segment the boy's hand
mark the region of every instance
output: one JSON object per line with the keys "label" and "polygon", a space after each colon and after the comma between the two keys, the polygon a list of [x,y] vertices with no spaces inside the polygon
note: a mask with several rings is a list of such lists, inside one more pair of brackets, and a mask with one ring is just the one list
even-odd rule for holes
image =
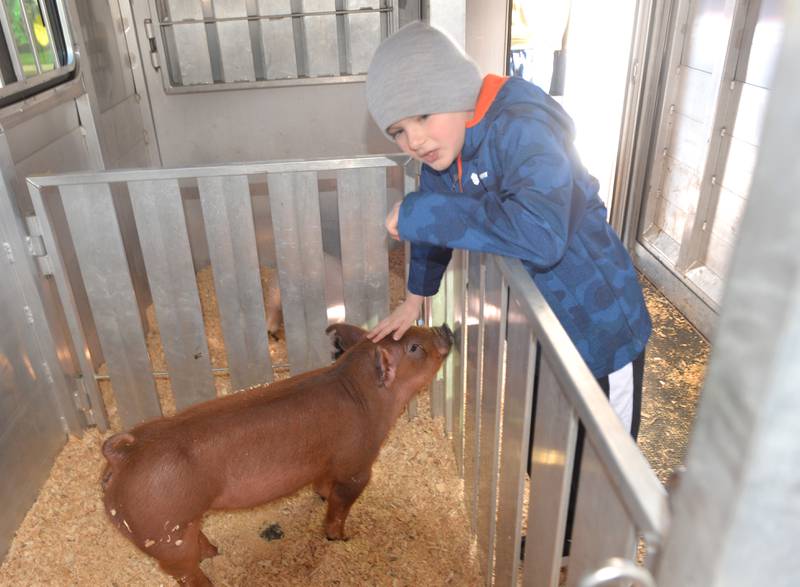
{"label": "boy's hand", "polygon": [[398,230],[399,214],[399,209],[402,201],[395,203],[386,218],[385,226],[392,239],[399,241],[400,239]]}
{"label": "boy's hand", "polygon": [[399,340],[417,319],[424,299],[424,297],[414,294],[408,293],[406,299],[386,318],[367,333],[367,337],[374,342],[378,342],[387,335],[393,332],[393,336],[394,340]]}

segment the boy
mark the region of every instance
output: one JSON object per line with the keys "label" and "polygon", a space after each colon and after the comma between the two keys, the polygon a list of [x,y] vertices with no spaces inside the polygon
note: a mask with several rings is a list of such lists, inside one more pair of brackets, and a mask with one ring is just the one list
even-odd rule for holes
{"label": "boy", "polygon": [[423,163],[419,191],[408,194],[387,216],[386,227],[392,237],[412,242],[407,298],[368,334],[376,341],[391,333],[397,340],[417,317],[424,297],[436,293],[454,247],[519,258],[538,287],[609,398],[613,408],[634,438],[638,435],[644,350],[652,327],[629,255],[606,221],[606,211],[598,195],[598,183],[581,164],[573,145],[574,125],[562,108],[538,87],[522,79],[489,75],[482,79],[476,65],[441,31],[417,21],[400,29],[380,45],[369,67],[366,88],[369,111],[379,128],[407,154]]}

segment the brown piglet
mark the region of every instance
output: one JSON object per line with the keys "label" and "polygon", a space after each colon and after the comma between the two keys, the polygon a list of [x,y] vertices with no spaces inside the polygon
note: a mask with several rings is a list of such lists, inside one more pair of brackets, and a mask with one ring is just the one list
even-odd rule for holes
{"label": "brown piglet", "polygon": [[158,560],[160,567],[183,585],[212,585],[199,566],[200,560],[216,555],[218,550],[201,531],[202,518],[208,510],[250,508],[286,496],[309,484],[328,502],[324,528],[328,540],[345,539],[345,521],[351,507],[369,482],[372,466],[390,430],[412,396],[432,380],[453,344],[453,334],[446,325],[433,328],[411,327],[398,342],[388,337],[375,344],[365,337],[365,331],[352,325],[336,324],[327,329],[340,356],[333,364],[298,376],[199,404],[171,417],[155,419],[106,439],[102,451],[108,462],[101,481],[105,508],[113,524],[142,551]]}

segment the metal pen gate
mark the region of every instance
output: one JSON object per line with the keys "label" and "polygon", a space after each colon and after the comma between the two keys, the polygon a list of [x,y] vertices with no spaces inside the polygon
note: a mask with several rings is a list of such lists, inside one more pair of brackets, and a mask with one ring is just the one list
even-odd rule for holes
{"label": "metal pen gate", "polygon": [[[272,380],[251,197],[253,177],[267,183],[291,372],[300,372],[329,362],[320,198],[320,185],[336,186],[345,316],[348,322],[370,326],[389,311],[387,240],[383,224],[392,189],[400,196],[414,187],[415,177],[405,158],[363,157],[350,159],[274,162],[152,170],[127,170],[30,178],[28,182],[44,244],[40,266],[56,280],[78,369],[97,426],[107,428],[84,321],[77,307],[74,278],[67,270],[68,255],[75,254],[124,427],[161,415],[127,248],[114,199],[128,194],[177,409],[215,396],[182,193],[188,186],[198,190],[233,390]],[[648,568],[654,566],[667,522],[666,494],[641,453],[625,431],[580,356],[519,261],[456,250],[440,292],[427,307],[427,318],[438,324],[446,320],[456,333],[458,344],[431,390],[432,415],[444,417],[445,433],[452,436],[459,472],[464,477],[466,505],[488,585],[516,585],[521,571],[523,584],[557,586],[579,419],[587,429],[568,578],[569,587],[616,555],[630,561],[615,563],[617,572],[635,578],[644,572],[633,564],[638,537],[646,544]],[[527,454],[535,371],[539,372],[533,451]],[[520,536],[526,518],[528,537],[524,567],[519,566]],[[528,512],[524,512],[526,468],[530,460],[531,472]],[[68,240],[53,227],[63,214]]]}
{"label": "metal pen gate", "polygon": [[[430,305],[428,319],[437,324],[446,319],[460,335],[458,352],[448,361],[432,403],[433,413],[444,414],[447,430],[451,430],[457,462],[463,478],[467,512],[476,540],[487,585],[558,586],[567,513],[579,420],[586,431],[567,579],[568,587],[607,584],[608,577],[622,577],[641,585],[654,585],[649,570],[655,569],[668,525],[667,494],[646,460],[619,420],[582,358],[519,260],[456,250],[440,292]],[[538,377],[533,446],[529,456],[529,444],[534,377]],[[529,462],[531,473],[527,516],[524,511],[526,470]],[[524,565],[519,562],[523,521],[527,520]],[[643,568],[633,561],[644,556]]]}
{"label": "metal pen gate", "polygon": [[[387,238],[383,225],[392,189],[400,196],[410,178],[403,172],[406,158],[372,157],[255,163],[169,169],[126,170],[29,178],[28,184],[44,246],[40,267],[55,278],[72,344],[77,378],[86,393],[85,413],[103,431],[109,426],[98,388],[86,321],[79,310],[78,293],[84,288],[102,354],[107,364],[122,425],[126,428],[161,414],[143,328],[141,312],[130,261],[131,247],[140,247],[164,349],[173,396],[178,410],[216,396],[201,310],[182,193],[187,187],[197,189],[218,304],[232,390],[273,380],[251,197],[251,182],[267,182],[290,370],[295,374],[330,361],[330,345],[324,332],[328,324],[320,212],[320,186],[333,188],[337,202],[345,316],[352,323],[368,326],[389,311]],[[115,203],[127,193],[135,222],[137,243],[126,242]],[[80,284],[66,268],[72,254],[78,259]],[[67,227],[57,238],[56,225],[62,218]]]}

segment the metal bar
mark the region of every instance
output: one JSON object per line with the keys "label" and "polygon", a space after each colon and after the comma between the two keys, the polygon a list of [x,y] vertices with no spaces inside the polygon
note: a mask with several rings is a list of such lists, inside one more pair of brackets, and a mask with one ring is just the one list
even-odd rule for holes
{"label": "metal bar", "polygon": [[453,429],[452,434],[457,470],[460,477],[464,478],[464,464],[465,398],[467,358],[467,323],[466,319],[467,273],[467,252],[460,250],[456,250],[450,267],[453,267],[455,287],[453,293],[454,303],[454,322],[452,327],[457,345],[451,352],[454,376],[453,407]]}
{"label": "metal bar", "polygon": [[100,174],[96,172],[82,172],[28,177],[28,182],[37,187],[120,182],[166,179],[188,179],[206,177],[218,177],[238,175],[252,175],[268,173],[285,173],[303,171],[315,172],[403,165],[409,160],[406,155],[375,155],[359,157],[332,159],[328,158],[301,160],[292,160],[205,166],[185,167],[162,169],[111,170]]}
{"label": "metal bar", "polygon": [[267,328],[248,179],[243,176],[205,178],[197,179],[200,196],[228,364],[231,371],[231,388],[237,390],[272,380],[272,369],[267,337]]}
{"label": "metal bar", "polygon": [[216,92],[229,92],[233,90],[260,89],[267,88],[324,85],[338,85],[349,83],[364,83],[366,79],[366,74],[348,76],[310,77],[275,79],[270,79],[265,81],[239,82],[228,82],[221,84],[204,83],[203,85],[193,85],[177,86],[168,81],[164,87],[164,93],[177,95]]}
{"label": "metal bar", "polygon": [[53,30],[50,21],[50,17],[48,11],[48,5],[45,3],[39,3],[39,7],[41,16],[50,41],[49,47],[55,61],[54,70],[66,64],[62,63],[59,55],[55,48]]}
{"label": "metal bar", "polygon": [[119,415],[124,428],[129,428],[142,421],[160,416],[161,410],[155,389],[141,320],[109,184],[62,186],[61,191],[64,209],[101,344],[113,385]]}
{"label": "metal bar", "polygon": [[[526,541],[526,546],[523,584],[527,587],[540,586],[557,587],[559,583],[560,563],[565,534],[565,528],[577,433],[577,422],[567,398],[561,392],[549,362],[544,357],[540,357],[536,398],[536,408],[533,449],[529,457],[531,478],[527,533],[532,539]],[[523,313],[527,302],[523,301],[520,305]]]}
{"label": "metal bar", "polygon": [[669,54],[665,67],[666,77],[662,103],[657,125],[660,131],[656,140],[655,148],[652,155],[653,161],[650,171],[644,212],[639,234],[643,232],[653,224],[657,210],[658,198],[653,197],[662,184],[667,170],[666,163],[666,149],[669,144],[674,124],[675,104],[680,83],[679,74],[684,69],[681,65],[681,58],[683,51],[687,29],[686,24],[689,17],[691,0],[677,0],[677,6],[674,7],[676,17],[672,21],[672,31]]}
{"label": "metal bar", "polygon": [[345,8],[347,0],[335,0],[336,10],[336,34],[338,53],[338,70],[340,74],[345,74],[352,73],[351,62],[350,45],[349,41],[350,35],[349,19],[344,16]]}
{"label": "metal bar", "polygon": [[29,184],[28,188],[34,208],[42,230],[42,234],[48,254],[52,261],[54,278],[63,309],[69,333],[89,399],[91,406],[93,418],[99,430],[105,432],[108,428],[108,420],[103,400],[95,381],[90,375],[94,373],[92,357],[80,317],[77,304],[68,275],[65,261],[57,244],[52,224],[40,190]]}
{"label": "metal bar", "polygon": [[145,142],[149,156],[148,165],[153,166],[160,166],[161,160],[158,145],[158,138],[155,132],[154,123],[146,88],[144,68],[141,63],[142,54],[137,51],[138,41],[131,4],[123,0],[117,0],[116,4],[120,12],[121,17],[122,31],[125,41],[125,52],[129,56],[133,83],[133,91],[140,113],[145,135]]}
{"label": "metal bar", "polygon": [[[287,83],[287,79],[296,83],[302,82],[297,78],[298,70],[295,40],[294,23],[297,19],[287,18],[262,18],[259,25],[262,32],[260,40],[265,56],[265,71],[265,79],[284,79],[283,83]],[[273,2],[267,2],[261,1],[261,16],[271,17],[274,11],[280,11],[280,6]],[[289,0],[284,0],[285,5]]]}
{"label": "metal bar", "polygon": [[498,467],[500,429],[505,337],[507,308],[507,288],[497,265],[491,258],[486,258],[484,296],[481,321],[484,326],[482,389],[480,405],[480,416],[478,482],[478,519],[477,534],[479,549],[485,562],[484,571],[487,578],[492,576],[494,566],[493,555],[496,515]]}
{"label": "metal bar", "polygon": [[508,327],[507,338],[506,379],[503,404],[502,445],[501,463],[498,484],[497,524],[495,554],[495,585],[517,585],[518,579],[524,494],[531,421],[536,345],[525,317],[517,300],[512,297],[508,305]]}
{"label": "metal bar", "polygon": [[342,70],[342,73],[356,74],[366,72],[373,54],[385,35],[386,28],[383,23],[386,19],[387,13],[369,9],[374,0],[347,0],[347,7],[354,10],[350,14],[340,17],[344,22],[345,30],[344,43],[347,56],[347,69]]}
{"label": "metal bar", "polygon": [[[406,195],[416,189],[418,183],[419,171],[419,165],[414,159],[408,158],[401,164],[403,168],[403,194]],[[407,287],[409,275],[410,263],[410,243],[407,241],[403,243],[404,249],[404,294],[407,293]],[[416,395],[408,402],[407,413],[410,419],[416,417],[418,406],[418,401]]]}
{"label": "metal bar", "polygon": [[[209,25],[216,33],[219,52],[220,64],[224,83],[230,83],[240,81],[252,81],[256,80],[254,65],[252,42],[252,25],[259,27],[260,21],[252,21],[239,18],[235,20],[228,20],[224,22],[217,21],[214,25]],[[241,0],[237,2],[214,2],[214,13],[223,15],[242,14],[246,15],[249,8],[245,5],[249,0]]]}
{"label": "metal bar", "polygon": [[[24,80],[25,78],[18,50],[15,43],[10,19],[6,2],[0,0],[0,19],[2,26],[4,38],[7,40],[6,44],[13,67],[17,82]],[[3,80],[3,86],[9,85],[9,80]]]}
{"label": "metal bar", "polygon": [[[457,360],[458,348],[452,348],[443,368],[444,422],[444,432],[446,437],[451,437],[453,432],[454,394],[455,382],[455,364]],[[444,276],[445,300],[444,322],[453,329],[455,325],[455,315],[454,306],[457,298],[456,285],[456,273],[459,260],[452,260]]]}
{"label": "metal bar", "polygon": [[344,9],[340,10],[303,11],[287,13],[278,13],[266,15],[251,15],[240,17],[227,17],[195,19],[181,19],[180,21],[160,20],[157,24],[162,27],[171,27],[189,24],[209,24],[219,22],[247,20],[251,22],[257,20],[274,20],[287,19],[291,18],[296,19],[308,16],[343,16],[366,13],[391,13],[394,9],[385,7],[379,8],[365,8],[367,7],[354,10],[348,10]]}
{"label": "metal bar", "polygon": [[207,43],[209,60],[213,83],[221,83],[225,81],[225,76],[219,34],[217,26],[218,21],[215,17],[215,5],[214,0],[200,0],[205,26],[205,31]]}
{"label": "metal bar", "polygon": [[178,182],[174,180],[159,181],[131,182],[128,186],[155,310],[160,335],[170,374],[172,393],[178,410],[216,396],[199,297]]}
{"label": "metal bar", "polygon": [[[639,229],[644,203],[641,195],[649,189],[646,184],[652,161],[655,157],[655,143],[660,128],[656,124],[660,110],[659,102],[663,97],[664,78],[660,73],[664,66],[663,55],[667,52],[669,36],[667,29],[671,5],[653,0],[646,0],[646,7],[644,1],[638,5],[643,10],[637,26],[647,30],[646,38],[643,42],[641,73],[642,85],[638,111],[632,115],[631,133],[635,133],[636,139],[631,148],[630,163],[630,178],[625,178],[624,171],[617,170],[617,176],[626,180],[624,184],[626,190],[624,219],[621,233],[623,242],[628,250],[632,249],[641,231]],[[621,148],[619,158],[624,161],[627,157]]]}
{"label": "metal bar", "polygon": [[347,322],[367,328],[372,327],[389,312],[388,283],[389,276],[386,232],[384,228],[387,207],[386,168],[369,168],[354,170],[340,170],[337,174],[337,183],[344,297]]}
{"label": "metal bar", "polygon": [[312,172],[274,173],[267,176],[278,269],[285,328],[287,350],[293,375],[326,364],[330,361],[330,343],[324,331],[327,326],[324,262],[321,233],[321,226],[317,175]]}
{"label": "metal bar", "polygon": [[[73,365],[72,358],[62,361],[58,348],[60,344],[65,344],[64,337],[56,334],[52,325],[48,320],[45,290],[49,291],[49,287],[40,280],[35,259],[26,254],[23,238],[24,232],[19,209],[15,202],[20,200],[13,195],[11,186],[16,185],[16,176],[6,134],[0,132],[0,230],[8,241],[2,245],[10,245],[12,251],[18,252],[2,276],[6,280],[13,279],[15,274],[20,284],[33,321],[32,328],[47,369],[43,365],[41,371],[50,371],[53,382],[47,386],[47,379],[42,379],[59,413],[61,427],[64,433],[70,433],[80,436],[82,432],[83,418],[79,417],[76,404],[69,399],[71,379],[74,369],[64,369],[64,362]],[[35,372],[40,372],[39,366],[34,366]],[[9,312],[10,308],[4,307],[3,312]],[[3,444],[4,451],[8,451],[9,447]]]}
{"label": "metal bar", "polygon": [[636,526],[642,531],[649,542],[657,542],[667,526],[668,512],[665,490],[629,434],[624,428],[600,389],[595,379],[520,261],[497,256],[498,265],[514,293],[524,301],[523,310],[529,318],[546,357],[551,361],[552,368],[560,387],[583,424],[616,489],[627,506]]}
{"label": "metal bar", "polygon": [[[36,73],[37,75],[42,73],[41,66],[36,43],[32,28],[31,27],[29,16],[25,7],[23,0],[18,0],[20,7],[20,12],[23,18],[24,24],[36,68]],[[13,44],[13,36],[8,40]]]}
{"label": "metal bar", "polygon": [[714,215],[719,197],[721,178],[716,175],[723,173],[730,144],[730,139],[742,84],[734,84],[737,63],[740,54],[746,54],[751,43],[755,25],[750,30],[750,39],[744,38],[746,15],[749,7],[744,4],[751,5],[757,15],[761,0],[726,0],[724,8],[718,19],[726,24],[727,41],[717,55],[713,69],[711,83],[713,89],[714,102],[704,126],[704,142],[706,150],[699,169],[700,189],[692,214],[691,208],[685,224],[678,258],[674,268],[681,274],[697,264],[704,261],[709,242]]}
{"label": "metal bar", "polygon": [[[336,21],[339,17],[320,15],[316,12],[305,13],[301,18],[305,32],[304,41],[307,59],[307,67],[306,74],[311,77],[328,76],[338,76],[341,72],[339,68],[339,53]],[[304,9],[312,4],[321,6],[333,4],[336,0],[303,0]]]}
{"label": "metal bar", "polygon": [[[305,25],[305,19],[298,17],[292,17],[292,23],[297,73],[297,78],[308,77],[309,63],[308,50],[307,37]],[[290,0],[293,15],[303,13],[303,0]]]}
{"label": "metal bar", "polygon": [[584,575],[602,566],[608,558],[615,557],[629,559],[635,557],[636,539],[635,529],[607,476],[589,438],[583,448],[580,471],[580,479],[577,498],[567,581],[567,587],[575,587]]}
{"label": "metal bar", "polygon": [[[443,417],[445,410],[444,404],[445,400],[443,371],[441,368],[436,374],[430,386],[430,400],[431,417],[436,418]],[[444,321],[445,298],[448,294],[446,287],[446,280],[443,279],[439,290],[436,295],[430,297],[428,326],[439,325]]]}
{"label": "metal bar", "polygon": [[484,274],[483,254],[471,252],[468,255],[468,283],[466,317],[467,330],[465,426],[464,439],[464,477],[467,514],[473,531],[477,531],[478,523],[478,488],[480,441],[480,401],[483,361],[483,349],[484,325],[481,319],[483,302]]}
{"label": "metal bar", "polygon": [[643,99],[645,85],[647,48],[657,28],[651,26],[655,4],[654,0],[642,0],[635,5],[634,34],[631,44],[630,58],[627,75],[627,85],[624,100],[619,148],[613,183],[609,223],[618,235],[622,235],[628,230],[626,215],[628,210],[639,205],[629,187],[636,163],[636,146],[642,135],[647,139],[646,127],[640,129],[636,123],[645,115],[647,105]]}
{"label": "metal bar", "polygon": [[81,127],[85,132],[84,136],[89,157],[89,164],[93,170],[103,170],[105,167],[102,150],[92,109],[88,94],[83,94],[75,100]]}
{"label": "metal bar", "polygon": [[250,37],[250,43],[253,60],[254,75],[256,80],[267,80],[266,67],[266,57],[264,49],[262,33],[262,21],[259,17],[259,4],[258,0],[246,0],[246,5],[248,17],[248,26]]}
{"label": "metal bar", "polygon": [[[153,371],[152,374],[155,379],[167,379],[171,377],[168,371]],[[212,374],[221,376],[230,374],[230,370],[227,368],[212,368],[211,370]],[[290,365],[287,363],[273,363],[273,370],[277,371],[288,370]],[[95,375],[94,378],[97,381],[110,380],[110,376],[106,375]]]}

